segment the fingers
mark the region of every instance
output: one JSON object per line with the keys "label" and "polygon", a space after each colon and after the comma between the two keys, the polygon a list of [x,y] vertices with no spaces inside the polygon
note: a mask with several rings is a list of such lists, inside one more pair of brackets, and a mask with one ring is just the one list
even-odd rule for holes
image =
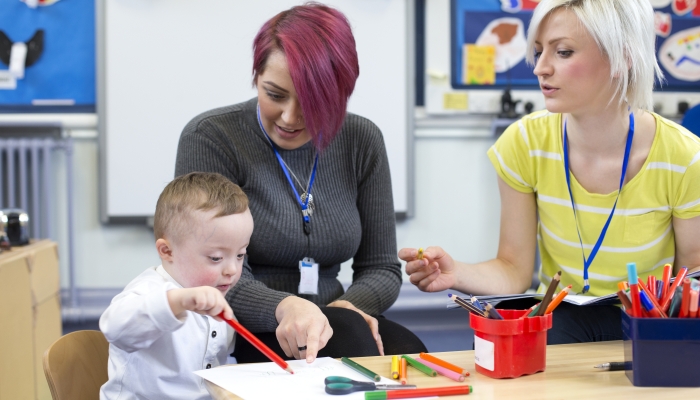
{"label": "fingers", "polygon": [[383,344],[381,337],[381,335],[377,334],[376,339],[377,346],[379,351],[380,355],[383,356],[385,355],[384,351]]}
{"label": "fingers", "polygon": [[375,318],[370,316],[363,312],[360,312],[365,318],[370,328],[373,337],[377,345],[380,355],[384,355],[383,343],[382,342],[378,327],[378,320]]}
{"label": "fingers", "polygon": [[226,319],[233,319],[233,311],[226,301],[222,293],[213,287],[204,286],[185,289],[178,291],[181,307],[185,310],[192,311],[204,315],[209,315],[220,321],[223,320],[218,316],[223,312]]}
{"label": "fingers", "polygon": [[416,259],[418,252],[418,250],[414,248],[403,248],[399,250],[398,255],[399,258],[405,261],[412,261]]}
{"label": "fingers", "polygon": [[[276,331],[278,342],[287,356],[297,359],[305,358],[310,363],[316,359],[318,351],[325,346],[332,335],[332,331],[326,317],[317,306],[312,303],[302,299],[291,296],[281,302],[275,314],[279,317],[279,325]],[[299,348],[306,346],[306,350],[299,351]]]}
{"label": "fingers", "polygon": [[425,291],[431,291],[430,285],[434,282],[440,277],[441,273],[439,269],[436,269],[435,271],[417,282],[417,283],[414,284],[419,287],[420,290]]}
{"label": "fingers", "polygon": [[320,348],[319,346],[321,335],[323,331],[328,324],[327,320],[325,321],[314,321],[308,328],[305,338],[301,339],[306,341],[299,343],[305,343],[307,349],[304,354],[308,364],[314,361]]}
{"label": "fingers", "polygon": [[410,282],[416,285],[421,281],[432,274],[434,274],[439,268],[437,262],[428,263],[428,260],[418,260],[411,263],[406,264],[406,272],[409,276]]}
{"label": "fingers", "polygon": [[299,359],[293,355],[289,341],[285,335],[285,332],[280,325],[276,330],[276,337],[283,351],[287,357]]}

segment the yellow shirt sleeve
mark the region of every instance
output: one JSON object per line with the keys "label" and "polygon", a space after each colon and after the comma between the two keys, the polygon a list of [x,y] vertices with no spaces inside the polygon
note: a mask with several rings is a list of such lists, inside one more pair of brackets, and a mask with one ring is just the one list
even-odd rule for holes
{"label": "yellow shirt sleeve", "polygon": [[673,209],[673,216],[684,219],[689,219],[695,217],[700,216],[700,160],[699,160],[688,166],[682,178],[675,197],[675,203]]}
{"label": "yellow shirt sleeve", "polygon": [[524,135],[527,135],[523,121],[519,120],[509,126],[492,147],[488,150],[487,154],[497,173],[507,184],[517,191],[525,193],[531,193],[535,191],[534,173],[527,142]]}

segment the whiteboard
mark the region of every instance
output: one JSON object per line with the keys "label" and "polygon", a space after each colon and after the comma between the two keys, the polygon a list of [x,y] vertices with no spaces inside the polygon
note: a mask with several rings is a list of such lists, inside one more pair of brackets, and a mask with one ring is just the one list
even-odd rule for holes
{"label": "whiteboard", "polygon": [[[100,141],[101,215],[103,223],[152,217],[159,193],[173,177],[178,139],[185,125],[195,116],[207,110],[241,102],[257,96],[252,84],[252,43],[255,35],[264,22],[281,11],[304,2],[288,0],[99,0],[97,13],[98,71],[98,108]],[[355,35],[360,66],[360,74],[348,110],[374,121],[383,132],[391,169],[394,203],[397,212],[410,212],[409,201],[409,137],[412,133],[413,65],[411,46],[413,1],[405,0],[327,0],[326,4],[336,7],[348,17]]]}

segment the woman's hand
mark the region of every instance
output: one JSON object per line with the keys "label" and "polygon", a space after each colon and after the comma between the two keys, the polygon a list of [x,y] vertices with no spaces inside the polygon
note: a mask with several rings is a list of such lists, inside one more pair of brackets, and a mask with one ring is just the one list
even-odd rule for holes
{"label": "woman's hand", "polygon": [[406,268],[406,272],[409,276],[410,282],[415,285],[421,290],[427,292],[435,292],[453,288],[458,280],[456,274],[455,267],[455,263],[451,256],[440,247],[428,247],[423,253],[422,259],[417,259],[418,250],[413,248],[404,248],[399,251],[398,255],[400,259],[407,261]]}
{"label": "woman's hand", "polygon": [[[313,362],[319,350],[325,347],[333,332],[326,317],[316,305],[307,300],[294,296],[289,296],[282,300],[276,308],[275,316],[279,324],[276,330],[276,336],[281,347],[287,356],[297,359],[306,358],[307,363]],[[307,349],[300,351],[303,346]]]}
{"label": "woman's hand", "polygon": [[343,300],[338,300],[328,304],[328,307],[337,307],[349,309],[354,311],[360,314],[365,320],[369,326],[373,337],[375,339],[380,355],[383,356],[384,354],[383,344],[378,329],[378,323],[377,319],[356,308],[353,304],[347,301]]}

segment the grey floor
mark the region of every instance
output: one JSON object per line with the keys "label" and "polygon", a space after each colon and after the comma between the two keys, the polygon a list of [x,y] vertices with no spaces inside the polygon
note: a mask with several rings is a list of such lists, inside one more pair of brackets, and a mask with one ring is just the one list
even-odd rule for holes
{"label": "grey floor", "polygon": [[[444,310],[436,310],[432,309],[417,311],[391,311],[384,313],[385,317],[405,326],[416,334],[424,343],[430,352],[437,352],[463,350],[471,350],[473,346],[473,332],[468,326],[468,313],[462,309]],[[66,334],[78,330],[99,330],[98,320],[88,320],[78,323],[63,323],[63,333]]]}

